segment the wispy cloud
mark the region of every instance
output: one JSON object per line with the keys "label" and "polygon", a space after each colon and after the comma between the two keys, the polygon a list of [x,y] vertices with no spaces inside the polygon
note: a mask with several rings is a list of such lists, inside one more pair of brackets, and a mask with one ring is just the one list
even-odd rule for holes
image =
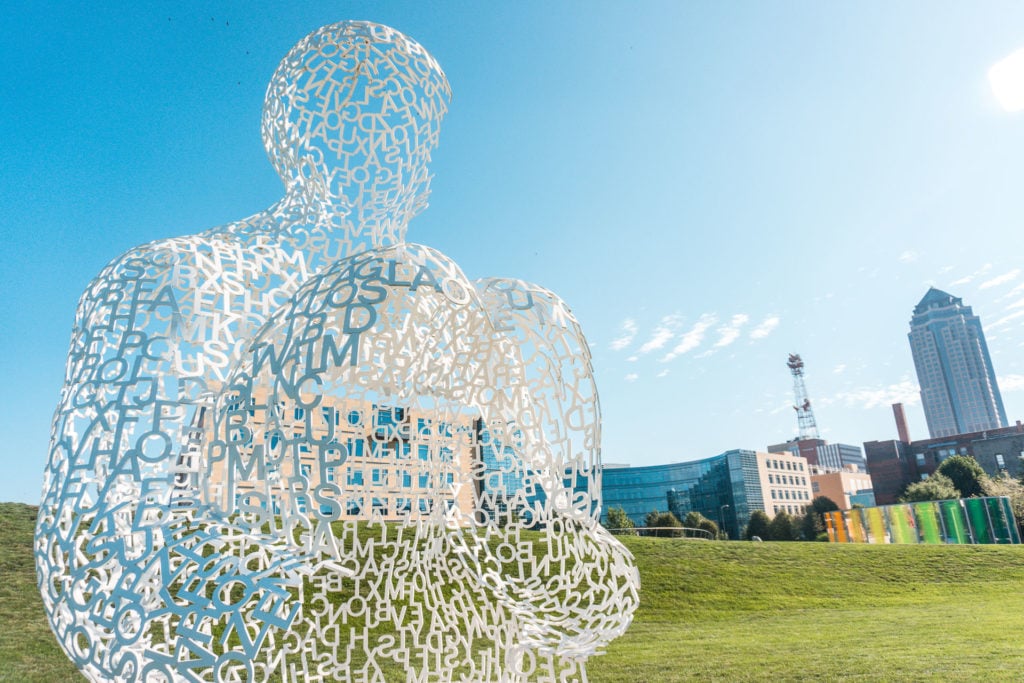
{"label": "wispy cloud", "polygon": [[640,357],[636,355],[632,355],[626,358],[627,363],[628,362],[636,362],[639,358]]}
{"label": "wispy cloud", "polygon": [[717,317],[713,314],[703,314],[694,325],[694,326],[680,336],[679,342],[666,354],[659,360],[662,362],[668,362],[681,355],[687,353],[697,347],[702,343],[708,329],[717,321]]}
{"label": "wispy cloud", "polygon": [[631,318],[626,318],[621,325],[622,335],[611,342],[610,346],[612,350],[618,351],[627,348],[634,340],[637,334],[637,328],[635,320]]}
{"label": "wispy cloud", "polygon": [[630,373],[624,376],[625,381],[630,382],[630,383],[634,382],[638,379],[639,375],[636,373]]}
{"label": "wispy cloud", "polygon": [[663,348],[675,335],[682,323],[682,317],[678,314],[672,314],[663,317],[654,332],[651,338],[640,347],[639,354],[643,355],[655,350]]}
{"label": "wispy cloud", "polygon": [[899,261],[905,263],[912,263],[918,260],[918,253],[913,250],[907,250],[902,252],[898,258]]}
{"label": "wispy cloud", "polygon": [[968,284],[978,277],[983,275],[993,268],[991,262],[983,265],[980,269],[969,275],[960,278],[950,283],[950,286],[958,286]]}
{"label": "wispy cloud", "polygon": [[1002,301],[1019,295],[1024,293],[1024,281],[1016,285],[1012,288],[1007,291],[996,298],[996,301]]}
{"label": "wispy cloud", "polygon": [[884,406],[888,406],[899,401],[906,404],[916,404],[920,402],[920,397],[918,385],[907,378],[898,383],[876,388],[861,388],[836,394],[833,398],[835,402],[841,402],[848,406],[869,409]]}
{"label": "wispy cloud", "polygon": [[774,314],[766,318],[750,332],[750,339],[762,339],[770,335],[778,326],[780,322],[780,318]]}
{"label": "wispy cloud", "polygon": [[832,372],[835,374],[842,374],[845,370],[847,366],[843,363],[838,363],[834,368]]}
{"label": "wispy cloud", "polygon": [[740,335],[741,328],[749,321],[749,315],[742,313],[733,315],[728,324],[718,328],[719,338],[714,345],[715,348],[722,348],[731,345]]}
{"label": "wispy cloud", "polygon": [[1024,375],[1020,374],[1011,374],[998,377],[997,382],[1001,392],[1005,392],[1024,391]]}
{"label": "wispy cloud", "polygon": [[992,288],[1012,281],[1017,278],[1020,273],[1020,269],[1013,269],[1013,270],[985,281],[980,284],[978,288],[981,290]]}
{"label": "wispy cloud", "polygon": [[665,377],[670,374],[670,370],[666,368],[662,370],[658,373],[657,373],[656,377],[661,378]]}
{"label": "wispy cloud", "polygon": [[1002,326],[1024,315],[1024,310],[1016,311],[1004,316],[993,323],[989,325],[986,325],[986,329],[994,329]]}
{"label": "wispy cloud", "polygon": [[1005,309],[1010,310],[1017,308],[1024,307],[1024,297],[1023,297],[1007,305]]}

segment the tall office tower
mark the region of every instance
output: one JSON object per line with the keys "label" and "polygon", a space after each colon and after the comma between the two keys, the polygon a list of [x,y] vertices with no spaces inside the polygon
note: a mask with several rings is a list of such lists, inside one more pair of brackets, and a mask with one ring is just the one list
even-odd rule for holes
{"label": "tall office tower", "polygon": [[935,288],[930,288],[915,309],[910,325],[909,337],[929,431],[932,438],[981,431],[1006,426],[1007,419],[980,320],[962,300]]}

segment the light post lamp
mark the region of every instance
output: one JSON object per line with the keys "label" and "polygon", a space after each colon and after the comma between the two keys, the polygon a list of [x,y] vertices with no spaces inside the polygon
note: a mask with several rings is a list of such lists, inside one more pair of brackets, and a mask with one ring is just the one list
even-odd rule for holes
{"label": "light post lamp", "polygon": [[720,531],[725,532],[725,510],[730,508],[730,504],[724,504],[720,506]]}

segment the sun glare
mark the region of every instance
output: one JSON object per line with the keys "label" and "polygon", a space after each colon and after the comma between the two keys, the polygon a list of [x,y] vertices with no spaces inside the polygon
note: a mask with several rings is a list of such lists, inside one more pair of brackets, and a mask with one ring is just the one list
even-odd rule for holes
{"label": "sun glare", "polygon": [[989,82],[996,98],[1004,109],[1011,112],[1024,110],[1024,48],[1014,52],[991,67],[988,73]]}

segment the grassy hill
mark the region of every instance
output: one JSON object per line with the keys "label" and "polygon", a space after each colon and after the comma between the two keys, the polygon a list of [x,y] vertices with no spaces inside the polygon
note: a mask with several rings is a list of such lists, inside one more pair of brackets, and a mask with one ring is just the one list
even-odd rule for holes
{"label": "grassy hill", "polygon": [[[629,538],[624,540],[636,556],[643,583],[640,608],[629,632],[611,645],[606,655],[590,659],[589,672],[592,683],[684,681],[824,681],[1019,680],[1024,669],[1024,546],[865,546],[798,543],[748,543]],[[49,632],[35,584],[31,547],[35,508],[9,503],[0,505],[0,680],[46,683],[77,678]]]}

